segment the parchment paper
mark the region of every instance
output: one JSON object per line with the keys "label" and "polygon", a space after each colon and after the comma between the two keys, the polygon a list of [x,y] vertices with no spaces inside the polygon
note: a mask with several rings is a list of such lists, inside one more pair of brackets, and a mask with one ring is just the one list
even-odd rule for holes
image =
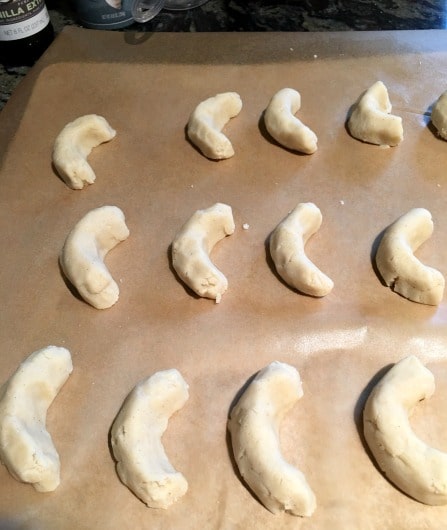
{"label": "parchment paper", "polygon": [[[0,528],[43,530],[70,529],[355,529],[444,529],[447,525],[447,507],[428,507],[404,495],[378,470],[365,445],[361,427],[362,407],[373,385],[392,363],[415,353],[436,376],[437,390],[432,399],[417,406],[411,422],[417,434],[432,445],[447,451],[447,307],[444,300],[437,308],[410,302],[383,285],[374,268],[373,255],[381,231],[412,207],[427,207],[434,217],[435,233],[416,253],[419,259],[447,274],[447,143],[438,138],[429,124],[430,106],[446,88],[447,58],[445,32],[282,34],[128,34],[67,28],[13,95],[0,116],[2,151],[0,182],[0,236],[1,260],[0,379],[4,382],[30,353],[51,343],[70,349],[75,370],[48,411],[47,425],[61,458],[61,484],[54,493],[43,494],[13,479],[0,465]],[[318,509],[309,519],[271,514],[254,498],[237,473],[226,429],[227,414],[240,390],[256,372],[274,359],[289,363],[300,371],[305,395],[286,418],[281,429],[281,448],[285,458],[304,472],[317,497]],[[171,462],[189,481],[188,493],[167,511],[149,509],[118,480],[109,444],[109,430],[121,404],[134,385],[156,371],[176,367],[190,386],[190,400],[171,420],[163,441]],[[66,236],[77,221],[91,209],[109,203],[123,209],[132,235],[109,254],[105,262],[120,286],[120,301],[109,310],[96,310],[80,300],[64,282],[57,260]],[[230,285],[220,304],[194,296],[176,277],[170,266],[169,247],[176,232],[194,211],[219,201],[232,205],[237,231],[215,247],[211,258],[227,277]],[[275,273],[265,245],[272,229],[298,202],[314,201],[324,214],[322,228],[306,245],[308,256],[336,283],[332,292],[322,300],[304,296],[287,287]],[[87,112],[101,114],[117,131],[116,139],[95,149],[88,159],[97,174],[97,182],[81,191],[70,190],[57,176],[50,165],[53,140],[66,123]],[[185,138],[185,127],[191,110],[202,100],[224,90],[240,93],[244,107],[224,130],[237,152],[230,160],[213,162],[203,157]],[[405,140],[390,150],[364,144],[350,137],[344,126],[351,105],[366,88],[379,79],[387,85],[394,112],[403,118]],[[280,148],[265,132],[261,116],[272,95],[283,86],[299,89],[303,105],[297,116],[319,135],[318,152],[307,157]]]}

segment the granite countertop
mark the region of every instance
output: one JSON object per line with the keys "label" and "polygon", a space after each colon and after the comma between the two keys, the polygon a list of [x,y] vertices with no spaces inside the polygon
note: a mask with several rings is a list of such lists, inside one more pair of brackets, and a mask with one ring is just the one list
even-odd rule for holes
{"label": "granite countertop", "polygon": [[[134,31],[208,32],[215,31],[346,31],[444,29],[447,25],[447,7],[444,0],[425,0],[419,3],[412,0],[359,0],[355,2],[347,0],[262,0],[255,1],[245,0],[209,0],[201,6],[187,11],[171,11],[163,10],[152,20],[144,24],[136,23],[124,29]],[[72,3],[62,0],[47,0],[46,2],[56,35],[67,25],[78,25],[75,8]],[[29,67],[19,67],[7,69],[0,64],[0,110],[4,106],[16,86],[29,70]]]}

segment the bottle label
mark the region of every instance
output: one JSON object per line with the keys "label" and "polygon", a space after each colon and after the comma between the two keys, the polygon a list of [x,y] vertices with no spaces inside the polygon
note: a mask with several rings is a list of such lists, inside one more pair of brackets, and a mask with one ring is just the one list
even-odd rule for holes
{"label": "bottle label", "polygon": [[78,15],[80,23],[87,28],[100,29],[115,29],[128,26],[134,22],[131,10],[133,0],[75,0]]}
{"label": "bottle label", "polygon": [[9,0],[5,2],[0,0],[0,41],[12,41],[31,36],[39,32],[49,24],[50,20],[49,15],[44,0]]}

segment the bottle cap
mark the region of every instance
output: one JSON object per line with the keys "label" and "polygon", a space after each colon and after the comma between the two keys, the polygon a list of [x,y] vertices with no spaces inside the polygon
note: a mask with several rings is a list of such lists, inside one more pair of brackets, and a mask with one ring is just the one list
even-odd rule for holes
{"label": "bottle cap", "polygon": [[133,17],[135,21],[142,23],[146,22],[154,18],[161,10],[164,6],[166,0],[134,0],[132,4],[131,12]]}

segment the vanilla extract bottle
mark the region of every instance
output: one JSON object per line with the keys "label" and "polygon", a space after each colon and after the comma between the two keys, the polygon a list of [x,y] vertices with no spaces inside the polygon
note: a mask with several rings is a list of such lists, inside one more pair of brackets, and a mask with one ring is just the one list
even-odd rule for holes
{"label": "vanilla extract bottle", "polygon": [[54,30],[44,0],[0,0],[0,63],[6,67],[15,66],[31,66],[42,54],[53,40],[54,36]]}

